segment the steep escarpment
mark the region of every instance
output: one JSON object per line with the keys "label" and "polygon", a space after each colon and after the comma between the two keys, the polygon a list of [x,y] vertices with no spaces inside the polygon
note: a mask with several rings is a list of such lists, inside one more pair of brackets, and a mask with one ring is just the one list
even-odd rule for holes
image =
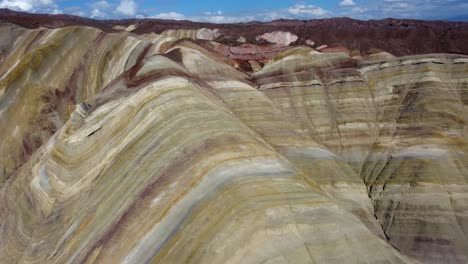
{"label": "steep escarpment", "polygon": [[[282,43],[232,45],[216,41],[222,30],[204,28],[137,35],[124,31],[107,33],[95,28],[76,26],[53,29],[27,29],[5,23],[0,28],[1,47],[0,66],[0,263],[342,263],[346,262],[393,263],[465,263],[468,259],[468,190],[467,151],[468,57],[463,55],[437,54],[397,57],[387,52],[357,55],[342,49],[321,49],[308,46],[288,46]],[[264,36],[276,42],[278,34]]]}

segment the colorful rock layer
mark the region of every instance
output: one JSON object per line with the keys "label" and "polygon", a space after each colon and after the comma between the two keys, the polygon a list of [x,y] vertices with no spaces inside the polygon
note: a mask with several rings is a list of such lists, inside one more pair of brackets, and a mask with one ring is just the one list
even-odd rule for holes
{"label": "colorful rock layer", "polygon": [[89,27],[68,27],[56,29],[26,29],[9,24],[1,24],[0,32],[0,263],[383,263],[466,263],[468,259],[468,124],[468,56],[441,54],[401,57],[382,52],[366,57],[353,57],[345,52],[319,52],[307,46],[290,48],[276,45],[230,47],[212,40],[218,32],[214,30],[173,30],[159,34],[135,35],[128,32],[108,33]]}

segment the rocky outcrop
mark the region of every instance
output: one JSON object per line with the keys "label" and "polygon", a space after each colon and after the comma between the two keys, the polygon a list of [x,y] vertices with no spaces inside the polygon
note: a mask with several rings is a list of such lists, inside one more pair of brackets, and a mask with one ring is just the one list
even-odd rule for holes
{"label": "rocky outcrop", "polygon": [[136,29],[136,25],[129,25],[128,27],[117,25],[113,27],[113,29],[129,32],[130,32]]}
{"label": "rocky outcrop", "polygon": [[241,43],[245,43],[248,41],[242,36],[240,36],[237,40],[237,42]]}
{"label": "rocky outcrop", "polygon": [[290,33],[290,32],[275,31],[275,32],[266,33],[262,35],[256,37],[256,40],[261,41],[259,40],[264,40],[270,43],[284,46],[288,46],[292,43],[296,42],[298,40],[298,36]]}
{"label": "rocky outcrop", "polygon": [[213,29],[215,30],[204,28],[200,29],[194,30],[168,30],[161,33],[162,36],[170,37],[174,39],[182,39],[187,38],[197,40],[213,40],[220,36],[219,29]]}
{"label": "rocky outcrop", "polygon": [[336,48],[322,53],[309,47],[260,46],[249,44],[234,46],[216,42],[216,31],[176,30],[136,36],[127,32],[107,33],[88,27],[68,27],[57,29],[26,29],[5,23],[0,29],[0,177],[0,263],[345,263],[349,262],[388,263],[463,263],[468,261],[468,189],[467,152],[468,56],[443,54],[398,57],[382,52],[359,56]]}

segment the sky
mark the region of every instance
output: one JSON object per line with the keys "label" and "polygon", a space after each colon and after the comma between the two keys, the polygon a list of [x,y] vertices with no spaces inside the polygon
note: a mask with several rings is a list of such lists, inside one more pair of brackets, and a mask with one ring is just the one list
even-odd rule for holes
{"label": "sky", "polygon": [[200,21],[218,23],[226,23],[256,21],[269,21],[282,18],[293,19],[310,19],[336,17],[349,17],[362,20],[379,19],[391,17],[396,18],[406,18],[432,20],[436,19],[449,20],[461,20],[468,21],[468,0],[318,0],[300,1],[278,0],[233,0],[225,1],[207,0],[203,1],[187,0],[0,0],[0,8],[9,8],[15,10],[36,13],[51,13],[55,14],[62,13],[98,19],[123,18],[135,17],[140,18],[153,18]]}

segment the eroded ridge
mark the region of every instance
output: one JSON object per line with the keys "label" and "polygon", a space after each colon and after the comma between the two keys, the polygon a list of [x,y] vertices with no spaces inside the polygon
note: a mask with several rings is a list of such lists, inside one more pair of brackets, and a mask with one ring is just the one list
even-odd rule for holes
{"label": "eroded ridge", "polygon": [[334,263],[355,262],[384,263],[463,263],[467,261],[468,201],[466,129],[468,78],[468,56],[437,54],[401,57],[378,51],[370,56],[355,56],[344,50],[319,51],[309,46],[293,47],[277,44],[231,46],[217,42],[215,30],[169,31],[159,34],[137,35],[128,32],[108,33],[90,27],[68,27],[57,29],[25,29],[6,23],[0,27],[3,53],[0,57],[0,263]]}

